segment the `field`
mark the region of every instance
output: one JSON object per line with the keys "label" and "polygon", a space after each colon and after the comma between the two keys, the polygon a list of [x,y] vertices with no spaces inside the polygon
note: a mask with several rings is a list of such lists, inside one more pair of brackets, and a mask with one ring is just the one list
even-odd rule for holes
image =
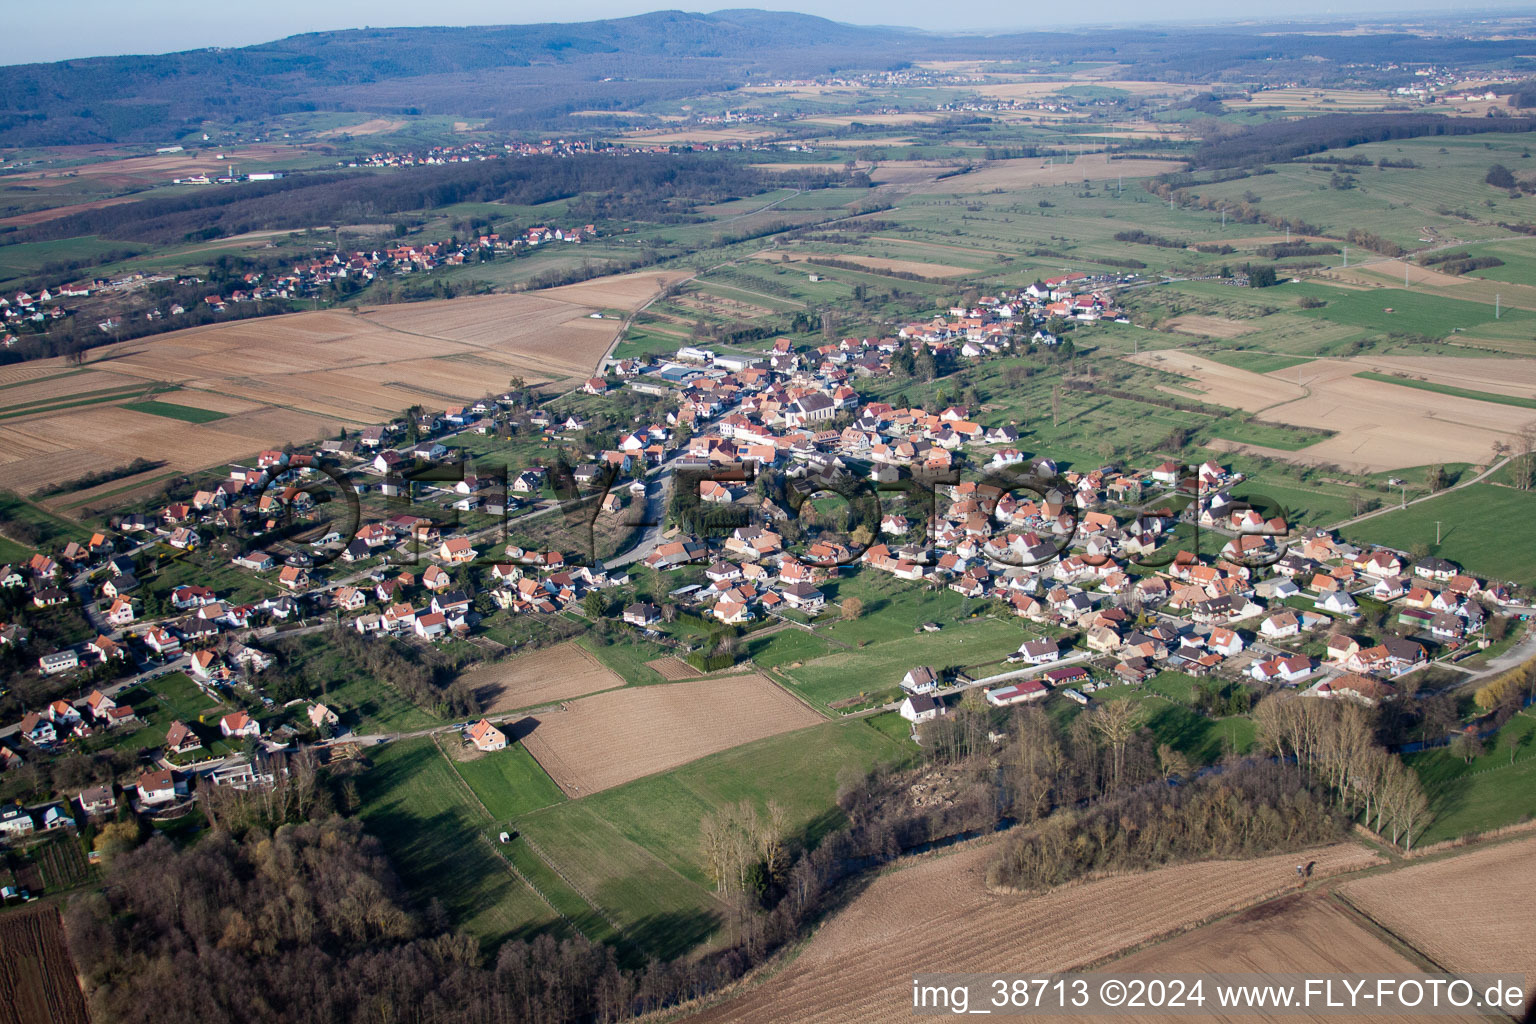
{"label": "field", "polygon": [[[1356,543],[1379,544],[1406,551],[1421,543],[1427,545],[1432,554],[1452,560],[1471,572],[1499,579],[1529,582],[1536,580],[1536,539],[1527,531],[1513,526],[1530,522],[1536,517],[1536,492],[1524,492],[1487,483],[1479,483],[1347,526],[1341,532],[1346,539]],[[1435,544],[1438,520],[1440,543]]]}
{"label": "field", "polygon": [[558,702],[622,686],[626,681],[597,662],[594,656],[572,642],[559,645],[502,661],[483,664],[471,669],[467,676],[475,685],[476,693],[486,714],[494,714]]}
{"label": "field", "polygon": [[1360,845],[1346,844],[1254,860],[1192,863],[1146,873],[1114,876],[1033,896],[1000,895],[986,890],[983,874],[996,844],[978,843],[950,855],[922,859],[877,878],[840,913],[824,925],[797,959],[780,973],[737,999],[692,1018],[700,1022],[829,1022],[903,1020],[911,1018],[910,977],[917,972],[966,972],[1039,973],[1069,970],[1250,905],[1294,886],[1296,861],[1315,861],[1318,876],[1365,868],[1379,858]]}
{"label": "field", "polygon": [[1332,463],[1357,472],[1378,472],[1435,462],[1483,462],[1496,441],[1507,440],[1526,418],[1508,406],[1450,393],[1429,399],[1402,384],[1357,376],[1366,366],[1361,360],[1320,359],[1265,374],[1241,369],[1183,351],[1164,350],[1131,356],[1133,362],[1191,377],[1207,402],[1261,413],[1268,420],[1301,427],[1336,431],[1335,436],[1291,453],[1229,442],[1227,447],[1318,464]]}
{"label": "field", "polygon": [[66,942],[57,907],[50,905],[0,915],[0,1024],[35,1024],[45,1021],[55,1024],[86,1024],[90,1019]]}
{"label": "field", "polygon": [[1092,154],[1079,157],[1070,163],[1029,158],[991,161],[975,172],[922,184],[916,191],[931,194],[966,194],[988,192],[997,189],[1020,189],[1032,186],[1075,184],[1085,181],[1101,181],[1157,175],[1181,169],[1183,165],[1177,161],[1134,158],[1111,161],[1105,154]]}
{"label": "field", "polygon": [[[1123,975],[1162,976],[1208,970],[1254,975],[1305,973],[1324,975],[1339,973],[1413,975],[1426,972],[1324,891],[1288,894],[1104,965],[1101,970]],[[1225,1013],[1208,1007],[1200,1019],[1220,1021],[1257,1020],[1297,1020],[1296,1015],[1272,1013]],[[1350,1021],[1386,1024],[1399,1018],[1379,1014],[1351,1013]],[[1132,1014],[1119,1018],[1131,1021],[1168,1021],[1167,1015]],[[1384,881],[1397,879],[1397,875],[1377,876]],[[1326,1019],[1322,1014],[1299,1019]]]}
{"label": "field", "polygon": [[1169,321],[1166,326],[1170,329],[1180,333],[1213,338],[1228,339],[1240,336],[1258,329],[1256,325],[1250,322],[1219,317],[1196,314],[1187,314]]}
{"label": "field", "polygon": [[[138,456],[165,463],[170,470],[192,470],[239,458],[281,443],[333,436],[340,427],[381,422],[418,402],[431,409],[502,390],[513,375],[533,381],[563,380],[591,373],[614,339],[616,324],[587,316],[596,308],[639,306],[659,289],[657,275],[632,275],[534,294],[495,295],[346,311],[307,312],[189,329],[93,350],[87,373],[71,373],[60,360],[45,360],[0,392],[0,486],[28,494],[55,481],[116,467]],[[147,389],[165,390],[172,383],[180,388],[172,402],[141,402]]]}
{"label": "field", "polygon": [[510,872],[484,833],[494,819],[430,738],[396,741],[369,753],[370,769],[360,778],[361,816],[369,831],[382,841],[395,867],[424,904],[431,897],[439,898],[455,922],[489,945],[556,927],[558,918],[536,893]]}
{"label": "field", "polygon": [[[1407,755],[1404,759],[1416,772],[1430,802],[1433,817],[1418,843],[1424,845],[1508,826],[1536,816],[1536,757],[1531,748],[1536,741],[1536,716],[1525,712],[1510,719],[1487,745],[1484,753],[1468,762],[1442,747]],[[1512,761],[1507,744],[1513,738],[1521,743]]]}
{"label": "field", "polygon": [[710,813],[746,800],[762,811],[770,799],[784,807],[788,835],[796,842],[813,843],[844,820],[835,803],[838,775],[843,770],[866,771],[878,763],[901,763],[912,756],[909,743],[891,738],[864,721],[828,723],[751,742],[578,800],[560,803],[518,818],[514,824],[530,842],[531,872],[541,863],[581,889],[584,900],[621,925],[624,943],[643,951],[675,955],[708,938],[720,915],[700,849],[701,820]]}
{"label": "field", "polygon": [[442,741],[455,770],[495,820],[505,821],[564,800],[564,796],[521,744],[513,744],[500,751],[482,753],[450,736]]}
{"label": "field", "polygon": [[1536,945],[1529,940],[1536,931],[1536,905],[1524,897],[1532,877],[1536,877],[1536,838],[1498,844],[1452,857],[1412,865],[1398,872],[1355,880],[1342,887],[1346,899],[1450,972],[1523,972],[1528,980],[1536,976]]}
{"label": "field", "polygon": [[749,674],[614,691],[573,701],[564,709],[536,718],[524,718],[509,728],[509,736],[522,742],[566,793],[573,796],[600,791],[749,741],[814,724],[822,719],[765,677]]}

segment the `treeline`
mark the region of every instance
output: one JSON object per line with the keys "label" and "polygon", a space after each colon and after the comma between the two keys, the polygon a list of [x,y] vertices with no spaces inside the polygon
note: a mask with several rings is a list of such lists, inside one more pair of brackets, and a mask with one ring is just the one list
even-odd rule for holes
{"label": "treeline", "polygon": [[183,196],[145,200],[82,212],[26,228],[11,236],[16,241],[42,241],[86,235],[163,244],[263,230],[296,229],[340,223],[374,223],[403,214],[472,202],[534,205],[571,198],[570,217],[587,221],[610,218],[666,223],[689,220],[693,208],[754,194],[790,180],[803,186],[839,181],[842,174],[812,169],[790,175],[770,175],[740,161],[702,154],[649,154],[618,157],[596,154],[571,158],[529,157],[440,166],[413,167],[382,174],[348,173],[296,173],[276,181],[197,191]]}
{"label": "treeline", "polygon": [[1398,257],[1403,255],[1405,251],[1400,245],[1373,232],[1351,227],[1346,234],[1345,240],[1350,243],[1389,257]]}
{"label": "treeline", "polygon": [[1306,155],[1368,143],[1431,136],[1466,135],[1493,132],[1529,132],[1536,129],[1536,121],[1530,118],[1490,117],[1476,118],[1417,113],[1371,113],[1363,114],[1330,114],[1293,120],[1277,120],[1254,126],[1236,134],[1207,141],[1196,149],[1193,162],[1199,167],[1214,168],[1288,161]]}
{"label": "treeline", "polygon": [[1113,237],[1117,241],[1141,244],[1165,248],[1182,249],[1187,247],[1187,241],[1171,239],[1153,234],[1140,229],[1118,231]]}
{"label": "treeline", "polygon": [[1425,265],[1434,267],[1441,272],[1456,275],[1462,275],[1480,269],[1487,269],[1504,265],[1504,260],[1494,256],[1475,257],[1468,251],[1462,250],[1428,254],[1420,261]]}
{"label": "treeline", "polygon": [[1097,872],[1143,870],[1183,860],[1252,857],[1334,841],[1346,835],[1351,821],[1332,806],[1327,793],[1300,768],[1268,759],[1253,758],[1225,765],[1175,788],[1157,781],[1101,802],[1082,812],[1064,811],[1007,843],[987,868],[988,885],[1022,891],[1053,886]]}
{"label": "treeline", "polygon": [[1296,242],[1292,243],[1278,243],[1260,246],[1255,250],[1256,254],[1265,259],[1278,259],[1339,254],[1339,247],[1329,244],[1313,244],[1305,242]]}
{"label": "treeline", "polygon": [[1415,773],[1377,742],[1377,722],[1366,708],[1354,702],[1321,700],[1292,693],[1265,696],[1255,707],[1253,716],[1262,743],[1282,758],[1292,758],[1335,794],[1337,806],[1359,812],[1363,823],[1394,844],[1408,851],[1431,819],[1428,801]]}
{"label": "treeline", "polygon": [[130,476],[160,468],[165,462],[138,457],[126,464],[114,468],[92,472],[69,480],[51,484],[36,492],[34,497],[47,497],[86,489]]}

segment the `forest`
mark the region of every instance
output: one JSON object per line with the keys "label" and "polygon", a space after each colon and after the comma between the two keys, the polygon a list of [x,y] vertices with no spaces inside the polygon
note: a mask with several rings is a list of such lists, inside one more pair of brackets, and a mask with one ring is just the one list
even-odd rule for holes
{"label": "forest", "polygon": [[1328,150],[1376,142],[1431,136],[1529,132],[1536,128],[1536,119],[1521,117],[1459,117],[1420,113],[1372,113],[1368,114],[1330,114],[1292,120],[1275,120],[1205,142],[1196,150],[1193,162],[1199,169],[1226,168],[1286,161]]}
{"label": "forest", "polygon": [[89,235],[151,243],[168,243],[215,238],[260,230],[302,229],[319,225],[389,221],[404,213],[435,210],[458,203],[495,202],[529,206],[581,196],[568,210],[571,218],[642,220],[659,224],[687,221],[694,207],[758,193],[784,183],[816,188],[841,180],[839,174],[811,169],[791,176],[773,175],[724,157],[688,154],[592,155],[573,158],[533,157],[403,169],[387,174],[330,173],[294,174],[280,180],[106,207],[52,220],[9,234],[7,242],[43,241]]}

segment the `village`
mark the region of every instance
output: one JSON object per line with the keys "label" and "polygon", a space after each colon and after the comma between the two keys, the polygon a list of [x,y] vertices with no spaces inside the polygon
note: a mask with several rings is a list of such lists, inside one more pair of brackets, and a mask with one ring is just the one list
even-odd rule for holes
{"label": "village", "polygon": [[[117,516],[91,539],[0,568],[0,655],[32,692],[56,694],[1,730],[0,760],[8,770],[144,726],[124,694],[169,677],[190,679],[187,708],[210,702],[235,709],[212,721],[170,720],[163,747],[118,782],[3,811],[0,834],[15,840],[129,807],[148,816],[189,804],[203,788],[272,785],[296,752],[331,754],[376,741],[345,708],[312,699],[275,700],[263,687],[271,640],[340,627],[374,643],[506,647],[485,637],[491,623],[577,621],[607,620],[709,671],[738,662],[737,637],[775,628],[805,631],[860,611],[828,598],[833,583],[869,574],[962,597],[972,613],[1019,624],[1018,650],[985,674],[917,663],[821,710],[835,716],[898,711],[914,740],[973,693],[996,709],[1060,696],[1087,707],[1107,688],[1136,688],[1171,672],[1239,710],[1276,688],[1373,705],[1417,692],[1416,674],[1485,647],[1491,617],[1529,617],[1529,596],[1506,582],[1478,579],[1446,560],[1347,545],[1330,532],[1289,522],[1224,465],[1149,457],[1134,465],[1058,466],[1047,453],[1024,454],[1016,424],[984,421],[963,403],[925,410],[865,399],[860,383],[933,366],[1069,347],[1072,324],[1122,317],[1105,279],[1075,273],[965,305],[882,338],[846,338],[816,346],[775,338],[756,350],[683,346],[672,359],[619,358],[566,394],[532,400],[526,388],[381,424],[316,444],[268,450],[201,480],[185,499]],[[51,644],[15,619],[56,613],[63,605],[88,622],[92,638]],[[408,247],[336,263],[346,273],[453,257],[436,247]],[[596,417],[625,394],[643,403],[605,447],[583,447]],[[521,710],[456,725],[478,750],[499,750]],[[197,579],[181,568],[213,550],[224,567]],[[901,622],[892,628],[920,634],[964,626]],[[266,596],[250,600],[239,580],[259,581]],[[544,523],[537,547],[516,539]]]}

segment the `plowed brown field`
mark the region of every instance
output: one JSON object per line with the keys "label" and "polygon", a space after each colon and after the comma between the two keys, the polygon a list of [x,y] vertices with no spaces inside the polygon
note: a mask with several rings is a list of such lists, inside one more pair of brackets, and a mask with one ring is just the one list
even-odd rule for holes
{"label": "plowed brown field", "polygon": [[0,1024],[87,1024],[89,1019],[57,908],[48,906],[0,915]]}
{"label": "plowed brown field", "polygon": [[577,796],[605,789],[758,739],[822,722],[822,718],[761,674],[742,675],[617,690],[573,701],[567,709],[521,720],[510,726],[509,738],[519,739],[567,794]]}
{"label": "plowed brown field", "polygon": [[1315,875],[1328,875],[1368,866],[1380,860],[1374,852],[1352,843],[1254,860],[1194,863],[1067,886],[1036,896],[1003,896],[986,890],[983,875],[996,844],[978,844],[951,855],[927,859],[881,876],[820,931],[805,950],[788,968],[740,997],[692,1018],[696,1022],[826,1022],[830,1024],[911,1019],[911,977],[918,972],[1047,972],[1074,969],[1277,895],[1295,884],[1294,865],[1301,860],[1315,861]]}
{"label": "plowed brown field", "polygon": [[1417,864],[1391,874],[1361,879],[1343,886],[1343,895],[1369,916],[1447,969],[1457,972],[1524,972],[1529,986],[1536,983],[1536,902],[1530,899],[1531,881],[1536,878],[1536,838],[1492,846],[1450,858]]}
{"label": "plowed brown field", "polygon": [[[1099,968],[1110,973],[1156,977],[1187,973],[1296,974],[1329,975],[1334,973],[1420,975],[1426,972],[1382,938],[1351,911],[1322,891],[1290,894],[1138,952]],[[1211,1008],[1208,1000],[1202,1014],[1132,1015],[1115,1019],[1134,1022],[1215,1021],[1285,1021],[1338,1019],[1321,1015],[1315,1017],[1261,1013],[1228,1014]],[[1379,1014],[1349,1014],[1350,1024],[1394,1024],[1401,1018]],[[1443,1019],[1469,1021],[1481,1018],[1470,1015]]]}
{"label": "plowed brown field", "polygon": [[626,681],[598,662],[595,657],[575,643],[564,643],[497,663],[479,666],[464,676],[475,686],[476,693],[486,713],[500,713],[569,699],[623,686]]}

